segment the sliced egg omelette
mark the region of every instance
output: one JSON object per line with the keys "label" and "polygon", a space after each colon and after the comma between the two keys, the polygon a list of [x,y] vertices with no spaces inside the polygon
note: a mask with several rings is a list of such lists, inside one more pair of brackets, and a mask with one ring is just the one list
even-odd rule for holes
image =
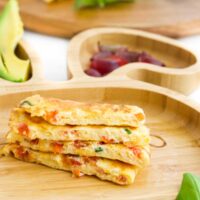
{"label": "sliced egg omelette", "polygon": [[71,171],[75,176],[90,175],[94,175],[103,180],[108,180],[121,185],[127,185],[133,183],[136,175],[138,171],[137,167],[117,161],[106,159],[94,157],[85,157],[69,155],[58,154],[35,151],[25,147],[23,147],[17,144],[9,144],[5,146],[0,152],[7,156],[12,156],[20,160],[45,165],[53,168],[62,170]]}
{"label": "sliced egg omelette", "polygon": [[149,146],[142,147],[134,146],[129,147],[122,144],[107,144],[99,142],[89,141],[64,141],[66,142],[47,140],[36,139],[34,140],[29,140],[23,136],[17,133],[13,132],[9,132],[7,139],[7,143],[16,143],[28,148],[35,150],[44,152],[48,152],[64,154],[68,154],[84,156],[95,157],[101,157],[110,159],[114,160],[118,160],[127,163],[141,167],[143,167],[149,164],[150,156]]}
{"label": "sliced egg omelette", "polygon": [[137,106],[127,105],[89,103],[85,103],[66,100],[67,101],[51,98],[46,98],[36,95],[27,98],[20,103],[20,105],[11,112],[9,124],[10,129],[7,135],[7,144],[0,150],[0,154],[17,158],[24,161],[42,164],[57,169],[72,171],[73,175],[80,176],[84,174],[90,175],[94,175],[104,180],[108,180],[123,185],[132,184],[138,170],[146,166],[150,161],[150,153],[149,146],[150,140],[149,131],[144,124],[145,120],[145,116],[143,110]]}
{"label": "sliced egg omelette", "polygon": [[31,114],[32,117],[36,116],[37,117],[41,117],[51,124],[56,125],[95,125],[118,126],[128,126],[137,127],[145,122],[145,118],[144,113],[142,109],[136,106],[128,105],[107,104],[103,103],[102,104],[96,103],[86,103],[73,101],[56,99],[52,98],[44,98],[38,95],[34,95],[25,99],[21,102],[19,107],[25,111]]}
{"label": "sliced egg omelette", "polygon": [[90,125],[84,126],[69,126],[71,125],[59,126],[51,125],[40,117],[31,117],[30,114],[24,112],[24,110],[20,108],[17,108],[11,113],[9,125],[12,131],[18,133],[27,137],[31,140],[38,139],[61,141],[89,140],[94,141],[101,141],[105,143],[121,143],[131,145],[144,146],[148,145],[150,141],[150,137],[148,128],[143,125],[137,128],[129,127],[100,126],[94,126]]}

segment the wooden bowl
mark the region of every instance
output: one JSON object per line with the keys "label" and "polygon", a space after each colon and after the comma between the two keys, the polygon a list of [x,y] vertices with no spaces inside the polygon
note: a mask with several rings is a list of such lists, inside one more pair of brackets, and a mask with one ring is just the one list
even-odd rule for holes
{"label": "wooden bowl", "polygon": [[130,79],[139,80],[172,89],[180,92],[186,94],[190,93],[200,85],[200,64],[199,57],[194,53],[186,49],[174,40],[161,36],[131,29],[115,28],[94,28],[81,33],[76,36],[71,40],[68,50],[68,65],[70,73],[69,77],[75,76],[80,78],[84,77],[95,79],[88,76],[83,71],[88,68],[90,63],[90,59],[98,47],[98,42],[104,45],[120,45],[127,46],[131,50],[142,51],[146,51],[159,60],[163,61],[168,67],[162,67],[144,63],[131,63],[123,66],[103,78],[97,78],[94,80],[100,79],[101,81],[110,76],[126,74]]}
{"label": "wooden bowl", "polygon": [[[182,176],[184,172],[191,172],[200,175],[200,106],[188,100],[185,96],[171,90],[153,84],[131,79],[129,73],[124,73],[120,74],[118,70],[103,78],[93,78],[86,76],[81,67],[75,64],[74,68],[70,67],[72,76],[71,80],[62,82],[51,82],[43,80],[35,75],[39,81],[34,81],[21,84],[6,85],[7,90],[0,86],[0,141],[3,141],[3,136],[8,130],[8,124],[10,111],[25,97],[35,94],[39,94],[45,96],[89,102],[105,102],[123,104],[134,104],[142,107],[147,115],[147,124],[151,131],[152,139],[152,144],[158,147],[152,147],[152,152],[151,165],[141,172],[136,178],[136,182],[132,185],[126,187],[120,186],[91,177],[86,176],[79,179],[71,178],[71,173],[55,170],[39,165],[22,162],[8,157],[0,159],[0,198],[8,200],[17,199],[24,200],[41,199],[76,199],[87,200],[92,199],[119,200],[123,199],[130,200],[134,199],[137,200],[171,200],[176,198],[181,182]],[[34,74],[34,66],[41,66],[40,62],[36,55],[30,52],[26,45],[25,47],[32,62]],[[167,144],[162,146],[164,140]],[[129,66],[123,68],[128,70]]]}

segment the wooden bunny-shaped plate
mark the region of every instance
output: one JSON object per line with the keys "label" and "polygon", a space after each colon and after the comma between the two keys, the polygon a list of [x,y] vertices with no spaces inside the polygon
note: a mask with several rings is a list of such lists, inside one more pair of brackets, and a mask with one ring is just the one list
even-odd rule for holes
{"label": "wooden bunny-shaped plate", "polygon": [[[176,198],[184,172],[191,172],[200,175],[200,106],[190,101],[186,97],[171,90],[143,81],[133,79],[133,70],[140,70],[139,64],[134,67],[137,69],[132,69],[132,64],[114,72],[103,78],[92,78],[85,75],[80,67],[80,61],[73,60],[74,68],[70,67],[71,79],[67,81],[58,83],[50,82],[43,79],[37,67],[41,67],[39,60],[33,51],[30,51],[28,46],[23,46],[32,62],[32,79],[26,83],[18,84],[4,82],[0,89],[0,135],[3,144],[3,137],[8,129],[9,113],[21,100],[30,95],[37,94],[44,96],[88,102],[105,102],[121,104],[134,104],[142,107],[146,114],[147,124],[151,131],[152,138],[151,159],[151,165],[138,175],[134,184],[129,186],[118,186],[112,183],[101,181],[93,177],[89,177],[85,176],[78,179],[71,177],[70,173],[65,172],[52,169],[42,166],[23,162],[10,158],[4,157],[0,159],[0,172],[1,176],[0,181],[0,198],[8,200],[55,199],[102,199],[109,200],[114,199],[119,200],[123,199],[130,200],[134,199],[137,200],[172,200]],[[141,63],[142,69],[145,73],[157,73],[157,76],[170,76],[166,74],[171,70],[176,72],[183,73],[186,68],[176,69],[167,68],[163,69]],[[185,51],[179,66],[194,65],[187,68],[197,68],[196,64],[192,63],[197,59],[191,52]],[[83,64],[87,61],[89,57],[88,53],[92,50],[91,46],[97,39],[93,39],[81,46],[82,60]],[[79,44],[74,45],[75,52],[73,58],[77,58],[77,53]],[[119,33],[114,40],[118,41],[122,41]],[[173,46],[172,50],[177,50],[177,47]],[[149,49],[152,43],[149,40]],[[25,55],[25,50],[20,52]],[[178,62],[178,57],[173,59]],[[174,63],[172,57],[170,63]],[[92,37],[94,32],[90,32]],[[189,55],[187,59],[184,56]],[[132,37],[128,35],[127,38]]]}

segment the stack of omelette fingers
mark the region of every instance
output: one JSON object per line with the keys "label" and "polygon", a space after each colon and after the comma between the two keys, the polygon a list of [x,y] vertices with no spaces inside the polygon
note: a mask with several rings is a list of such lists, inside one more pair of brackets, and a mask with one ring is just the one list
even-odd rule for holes
{"label": "stack of omelette fingers", "polygon": [[79,177],[83,175],[94,175],[103,180],[108,180],[121,185],[125,185],[133,183],[136,175],[138,171],[148,165],[150,160],[150,153],[149,146],[150,138],[148,129],[144,124],[145,118],[143,110],[137,106],[125,105],[104,104],[90,103],[84,103],[72,101],[67,101],[51,98],[44,98],[38,95],[27,98],[20,103],[19,107],[15,108],[11,113],[9,125],[10,129],[7,135],[7,145],[3,146],[3,155],[13,156],[18,159],[30,162],[42,164],[53,168],[71,171],[75,176]]}

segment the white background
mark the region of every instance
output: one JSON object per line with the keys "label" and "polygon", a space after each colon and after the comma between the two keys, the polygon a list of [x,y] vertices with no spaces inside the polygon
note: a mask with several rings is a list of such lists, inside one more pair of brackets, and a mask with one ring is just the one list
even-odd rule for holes
{"label": "white background", "polygon": [[[45,78],[48,80],[59,81],[63,81],[67,79],[67,69],[66,71],[67,63],[67,50],[69,42],[69,40],[61,38],[53,37],[48,36],[35,33],[26,31],[24,35],[24,40],[28,42],[32,48],[36,51],[41,60],[43,64],[44,70],[43,68]],[[195,35],[197,36],[192,36],[180,39],[179,38],[179,42],[186,46],[188,49],[193,50],[199,54],[200,57],[200,35]],[[189,97],[190,98],[199,103],[200,103],[200,86],[196,91],[192,93]]]}

